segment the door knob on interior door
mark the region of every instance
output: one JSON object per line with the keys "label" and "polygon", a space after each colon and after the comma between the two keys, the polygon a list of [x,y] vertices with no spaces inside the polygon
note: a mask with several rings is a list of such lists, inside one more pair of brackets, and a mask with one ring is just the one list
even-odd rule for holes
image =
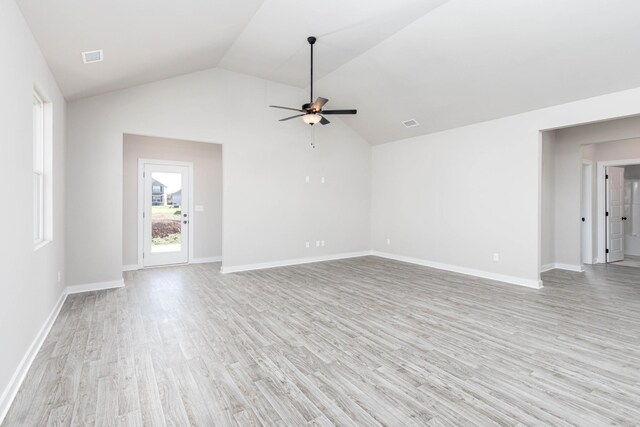
{"label": "door knob on interior door", "polygon": [[620,219],[624,220],[627,220],[627,217],[623,217]]}

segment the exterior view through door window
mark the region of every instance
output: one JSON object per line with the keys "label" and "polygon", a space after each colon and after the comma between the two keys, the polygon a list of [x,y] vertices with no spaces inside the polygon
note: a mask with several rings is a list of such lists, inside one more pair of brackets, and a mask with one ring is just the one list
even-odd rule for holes
{"label": "exterior view through door window", "polygon": [[152,238],[151,253],[170,252],[179,252],[182,248],[182,234],[181,230],[182,212],[182,175],[179,173],[161,172],[154,172],[152,175],[152,205],[151,209],[152,217]]}

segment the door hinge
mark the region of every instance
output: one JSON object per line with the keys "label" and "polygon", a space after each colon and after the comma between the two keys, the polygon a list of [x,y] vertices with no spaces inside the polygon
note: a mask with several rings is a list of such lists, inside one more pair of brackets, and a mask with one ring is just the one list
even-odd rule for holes
{"label": "door hinge", "polygon": [[605,176],[605,179],[609,179],[609,175],[607,173]]}
{"label": "door hinge", "polygon": [[606,254],[609,254],[609,249],[606,249]]}
{"label": "door hinge", "polygon": [[609,216],[609,212],[606,212],[606,216],[608,217]]}

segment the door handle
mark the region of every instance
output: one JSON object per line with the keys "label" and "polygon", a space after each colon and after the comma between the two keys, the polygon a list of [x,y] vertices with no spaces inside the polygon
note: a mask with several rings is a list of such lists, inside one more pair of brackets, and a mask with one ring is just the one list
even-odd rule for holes
{"label": "door handle", "polygon": [[627,220],[627,217],[623,217],[620,219],[624,220]]}
{"label": "door handle", "polygon": [[582,222],[585,222],[586,221],[585,217],[583,217],[581,218]]}

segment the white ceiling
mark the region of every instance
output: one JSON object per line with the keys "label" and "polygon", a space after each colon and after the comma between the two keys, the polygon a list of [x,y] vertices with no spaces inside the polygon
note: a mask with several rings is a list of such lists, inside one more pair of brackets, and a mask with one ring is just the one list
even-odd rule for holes
{"label": "white ceiling", "polygon": [[[263,0],[217,0],[213,1],[191,0],[16,0],[36,39],[65,97],[71,100],[205,69],[216,67],[229,48],[251,20]],[[104,49],[104,62],[84,65],[82,61],[81,51]]]}
{"label": "white ceiling", "polygon": [[[343,117],[345,122],[374,144],[450,128],[620,90],[640,86],[640,0],[368,0],[324,0],[310,8],[311,3],[298,0],[180,0],[113,0],[109,2],[68,0],[17,0],[67,99],[74,99],[216,66],[300,87],[308,86],[308,34],[319,36],[316,52],[317,93],[332,100],[327,108],[359,108],[358,116]],[[80,51],[104,48],[105,62],[87,65],[82,64]],[[422,125],[408,130],[399,122],[414,118]]]}

